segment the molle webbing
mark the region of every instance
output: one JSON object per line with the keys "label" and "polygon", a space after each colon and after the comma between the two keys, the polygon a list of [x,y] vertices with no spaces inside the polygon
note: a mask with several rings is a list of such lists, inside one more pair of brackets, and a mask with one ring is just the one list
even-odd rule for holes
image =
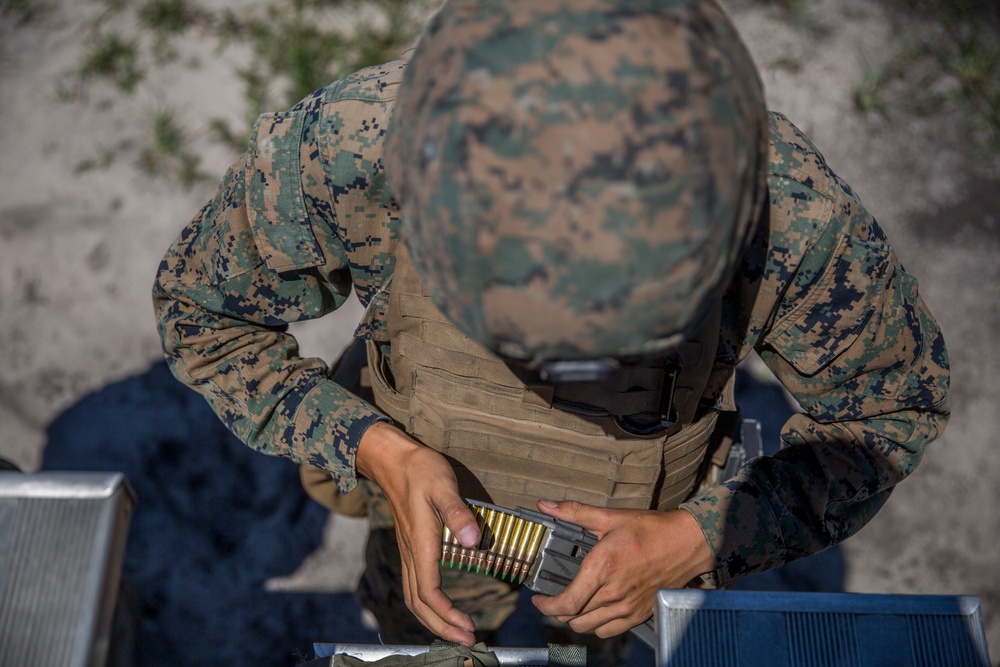
{"label": "molle webbing", "polygon": [[[445,320],[429,298],[404,293],[399,300],[400,316],[420,321],[401,331],[393,339],[392,346],[400,346],[398,354],[416,365],[428,368],[447,368],[450,372],[463,377],[478,378],[496,385],[520,391],[526,402],[550,404],[556,402],[566,405],[589,406],[603,413],[622,416],[642,412],[658,412],[668,374],[663,365],[624,368],[599,386],[593,383],[544,384],[529,372],[512,368],[480,345],[470,346],[470,339]],[[396,389],[405,394],[410,387],[407,376],[397,376]],[[394,278],[393,286],[399,288]]]}
{"label": "molle webbing", "polygon": [[[601,386],[529,385],[514,370],[477,342],[472,340],[452,326],[422,291],[405,251],[400,251],[390,289],[388,323],[391,340],[391,365],[374,342],[367,343],[376,403],[415,438],[446,455],[454,466],[462,494],[501,505],[533,507],[538,498],[571,499],[606,507],[673,509],[691,493],[697,481],[718,413],[713,410],[695,413],[714,360],[715,336],[680,348],[682,370],[675,403],[680,425],[651,437],[637,437],[621,429],[617,417],[660,410],[663,369],[637,367]],[[589,405],[574,412],[564,408],[565,403]],[[718,334],[718,315],[705,328]]]}

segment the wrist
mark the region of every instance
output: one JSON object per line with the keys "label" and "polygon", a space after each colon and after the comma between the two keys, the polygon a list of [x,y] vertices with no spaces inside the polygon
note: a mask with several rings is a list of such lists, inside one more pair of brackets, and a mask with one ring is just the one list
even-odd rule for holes
{"label": "wrist", "polygon": [[371,424],[365,431],[358,444],[355,457],[355,468],[358,475],[376,482],[380,472],[397,468],[406,453],[421,446],[410,438],[388,421],[378,421]]}
{"label": "wrist", "polygon": [[689,562],[691,566],[691,579],[707,574],[714,573],[716,569],[715,555],[697,519],[689,512],[679,508],[676,512],[685,537],[685,542],[688,546],[689,552]]}

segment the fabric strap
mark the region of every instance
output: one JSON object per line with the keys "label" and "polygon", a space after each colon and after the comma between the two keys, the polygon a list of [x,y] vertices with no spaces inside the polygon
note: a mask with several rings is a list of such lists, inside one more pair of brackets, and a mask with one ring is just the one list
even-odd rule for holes
{"label": "fabric strap", "polygon": [[471,647],[441,642],[436,642],[429,647],[427,652],[415,656],[407,655],[388,656],[373,662],[367,662],[353,656],[342,654],[334,656],[333,667],[362,667],[366,665],[385,667],[423,666],[428,667],[499,667],[499,661],[494,653],[488,650],[485,644],[479,643]]}

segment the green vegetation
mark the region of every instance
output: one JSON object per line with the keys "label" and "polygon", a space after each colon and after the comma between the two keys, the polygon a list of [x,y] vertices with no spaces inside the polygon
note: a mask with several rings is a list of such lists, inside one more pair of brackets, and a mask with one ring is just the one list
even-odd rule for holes
{"label": "green vegetation", "polygon": [[162,108],[153,113],[148,122],[150,142],[140,153],[137,165],[150,175],[172,175],[182,186],[189,187],[200,179],[208,178],[208,174],[203,174],[200,169],[200,157],[190,150],[188,139],[175,111],[169,108]]}
{"label": "green vegetation", "polygon": [[[861,54],[862,78],[851,93],[854,106],[859,112],[877,114],[891,119],[895,112],[928,113],[940,108],[941,104],[956,104],[960,106],[979,144],[988,151],[1000,151],[1000,3],[995,0],[892,0],[901,15],[899,35],[893,54],[886,62],[874,63]],[[808,0],[753,0],[756,4],[774,7],[791,24],[819,35],[823,32],[814,15],[814,4]],[[797,72],[801,64],[797,55],[785,54],[765,64],[766,68]]]}
{"label": "green vegetation", "polygon": [[801,70],[802,63],[799,58],[791,55],[785,54],[773,60],[766,64],[767,69],[778,70],[784,70],[792,73],[796,73]]}
{"label": "green vegetation", "polygon": [[[403,50],[416,39],[425,17],[436,3],[423,0],[273,0],[260,12],[236,12],[229,10],[216,17],[216,31],[223,43],[237,42],[249,45],[255,57],[237,72],[244,84],[248,126],[261,111],[288,107],[315,90],[353,71],[399,58]],[[216,138],[241,149],[245,146],[245,130],[237,133],[220,119],[213,119],[212,125]]]}
{"label": "green vegetation", "polygon": [[44,9],[38,0],[0,0],[0,20],[10,18],[13,24],[20,24],[31,20]]}
{"label": "green vegetation", "polygon": [[74,171],[79,174],[98,169],[108,168],[115,160],[117,153],[113,148],[103,148],[97,158],[89,159],[82,161],[75,166]]}
{"label": "green vegetation", "polygon": [[138,49],[136,40],[127,39],[114,32],[97,34],[88,45],[81,64],[76,73],[81,82],[96,79],[109,80],[123,92],[131,94],[144,75],[138,64]]}
{"label": "green vegetation", "polygon": [[891,104],[886,90],[889,84],[902,76],[903,72],[898,58],[894,58],[890,62],[878,67],[873,66],[867,59],[862,57],[862,66],[864,73],[864,81],[854,88],[853,101],[856,109],[863,112],[875,112],[888,117]]}
{"label": "green vegetation", "polygon": [[[169,176],[187,187],[204,177],[199,168],[199,160],[189,147],[190,137],[208,135],[240,152],[245,149],[248,129],[262,111],[287,108],[311,92],[352,71],[398,58],[417,36],[425,18],[439,0],[272,0],[232,3],[232,7],[212,12],[196,0],[100,0],[104,10],[91,27],[82,65],[59,85],[61,99],[82,100],[93,83],[106,82],[125,97],[140,91],[153,69],[179,61],[178,39],[190,31],[216,42],[218,53],[235,46],[245,47],[250,56],[234,73],[243,83],[244,119],[236,129],[221,117],[208,120],[205,128],[184,128],[173,111],[161,109],[152,113],[144,146],[138,149],[137,165],[150,174]],[[81,163],[79,171],[94,169],[111,164],[115,158],[104,148],[101,156]],[[184,66],[199,67],[197,59],[189,59]],[[29,3],[33,0],[0,0],[4,2]],[[122,25],[132,26],[131,32],[121,32]]]}
{"label": "green vegetation", "polygon": [[795,22],[804,27],[813,30],[817,27],[812,15],[809,0],[756,0],[759,4],[770,5],[778,8]]}
{"label": "green vegetation", "polygon": [[[441,0],[240,0],[223,9],[210,9],[199,0],[88,0],[100,3],[100,15],[84,28],[88,33],[80,66],[59,84],[62,99],[87,101],[90,87],[102,81],[120,96],[132,96],[144,89],[152,72],[171,63],[193,68],[201,65],[192,55],[182,62],[183,37],[192,33],[215,44],[217,53],[239,47],[248,54],[233,74],[243,83],[242,118],[234,124],[222,118],[206,119],[204,128],[187,126],[172,109],[151,111],[142,144],[123,140],[78,165],[80,172],[113,164],[119,153],[131,152],[140,169],[190,185],[205,177],[190,145],[195,137],[210,137],[236,151],[243,151],[253,119],[262,111],[285,109],[314,90],[356,69],[398,58],[415,39],[426,17]],[[897,111],[930,112],[945,104],[959,105],[983,147],[1000,151],[1000,4],[994,0],[890,0],[920,20],[905,20],[892,58],[878,64],[862,58],[863,79],[853,89],[853,105],[860,112],[892,117]],[[823,29],[815,20],[815,4],[807,0],[751,0],[772,7],[791,24],[820,36]],[[45,0],[0,0],[0,17],[18,24],[38,14]],[[806,56],[788,53],[765,64],[766,68],[798,73]],[[94,103],[113,104],[106,96]]]}
{"label": "green vegetation", "polygon": [[905,7],[932,21],[919,22],[920,30],[901,39],[893,57],[879,68],[865,67],[865,79],[855,88],[854,102],[859,111],[874,111],[887,115],[895,108],[904,108],[918,113],[931,111],[941,104],[952,102],[961,106],[970,127],[983,147],[992,151],[1000,150],[1000,5],[993,0],[897,0]]}
{"label": "green vegetation", "polygon": [[961,38],[953,55],[944,59],[944,68],[959,81],[959,97],[965,107],[967,117],[976,130],[986,135],[987,139],[995,146],[1000,146],[1000,47],[994,38],[985,38],[975,31]]}
{"label": "green vegetation", "polygon": [[137,10],[139,21],[144,29],[167,35],[182,33],[189,27],[197,22],[202,12],[189,0],[146,0]]}

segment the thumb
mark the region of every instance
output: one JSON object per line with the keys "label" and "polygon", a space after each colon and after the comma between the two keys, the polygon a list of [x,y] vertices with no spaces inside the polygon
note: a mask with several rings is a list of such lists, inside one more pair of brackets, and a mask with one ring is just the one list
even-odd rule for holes
{"label": "thumb", "polygon": [[607,527],[607,509],[570,500],[557,502],[543,499],[538,501],[537,505],[540,511],[556,518],[576,524],[595,534],[600,537]]}
{"label": "thumb", "polygon": [[469,508],[460,498],[455,501],[450,502],[440,509],[442,520],[445,525],[464,547],[473,547],[479,542],[480,536],[478,523]]}

